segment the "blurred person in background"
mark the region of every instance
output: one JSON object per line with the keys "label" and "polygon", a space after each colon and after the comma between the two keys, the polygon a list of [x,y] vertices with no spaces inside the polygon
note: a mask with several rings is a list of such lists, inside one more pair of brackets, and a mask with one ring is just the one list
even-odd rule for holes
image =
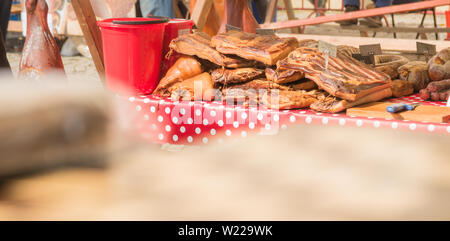
{"label": "blurred person in background", "polygon": [[171,0],[139,0],[140,7],[141,11],[143,17],[146,17],[150,15],[155,16],[162,16],[172,18],[176,17],[175,16],[174,12],[173,1]]}
{"label": "blurred person in background", "polygon": [[[251,7],[252,12],[257,22],[260,24],[264,22],[267,10],[269,3],[270,0],[249,0],[249,4]],[[273,22],[274,21],[276,20],[276,13],[275,13]]]}
{"label": "blurred person in background", "polygon": [[0,75],[1,75],[6,71],[8,71],[9,74],[10,67],[6,54],[6,50],[3,39],[2,35],[2,31],[0,29]]}
{"label": "blurred person in background", "polygon": [[[375,16],[373,17],[369,17],[365,18],[362,20],[360,20],[360,24],[365,25],[369,27],[379,27],[383,26],[381,20],[382,16]],[[344,0],[345,12],[359,11],[360,9],[360,0]],[[374,4],[375,4],[375,8],[390,6],[392,5],[392,0],[373,0]],[[338,22],[342,26],[346,26],[355,25],[359,22],[356,18],[351,20],[344,21]],[[366,7],[369,8],[373,8],[373,6],[371,7]]]}
{"label": "blurred person in background", "polygon": [[[374,4],[370,4],[365,8],[369,9],[372,8],[387,7],[387,6],[403,4],[418,2],[422,1],[424,0],[373,0]],[[369,17],[362,19],[364,20],[360,20],[360,25],[365,25],[369,27],[381,27],[382,25],[382,21],[381,23],[382,16],[373,16],[375,17]],[[344,0],[345,12],[349,12],[356,11],[360,10],[360,1],[358,0]],[[342,21],[338,23],[342,26],[356,25],[358,22],[357,18],[353,20]]]}
{"label": "blurred person in background", "polygon": [[325,8],[326,6],[326,4],[327,0],[310,0],[308,1],[316,7],[315,3],[316,4],[317,1],[317,8]]}
{"label": "blurred person in background", "polygon": [[0,27],[3,37],[3,41],[6,41],[6,37],[8,25],[10,17],[10,12],[11,8],[12,0],[0,0]]}

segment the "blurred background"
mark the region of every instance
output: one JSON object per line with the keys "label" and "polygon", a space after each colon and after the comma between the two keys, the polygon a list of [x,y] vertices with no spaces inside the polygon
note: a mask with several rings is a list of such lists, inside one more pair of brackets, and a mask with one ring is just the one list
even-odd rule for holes
{"label": "blurred background", "polygon": [[[63,46],[62,57],[67,76],[68,85],[59,85],[23,86],[15,84],[13,79],[1,75],[0,99],[0,220],[325,220],[448,220],[450,216],[450,141],[448,134],[413,132],[398,130],[343,126],[309,125],[291,126],[273,135],[252,135],[237,139],[229,138],[220,143],[213,141],[201,146],[181,146],[154,144],[137,139],[121,129],[116,107],[117,97],[104,91],[69,1],[49,0],[51,27],[59,45]],[[6,44],[8,58],[15,76],[19,68],[20,52],[23,46],[23,1],[14,1]],[[93,1],[94,11],[99,18],[136,15],[135,1]],[[305,34],[317,34],[359,36],[359,31],[337,29],[335,22],[326,25],[306,27]],[[308,1],[293,1],[296,17],[304,18],[311,14],[312,3]],[[397,16],[398,25],[415,27],[421,15],[417,13]],[[329,1],[327,15],[339,13],[342,9],[342,1]],[[285,11],[278,11],[276,17],[278,21],[287,19]],[[437,14],[439,26],[445,26],[445,15]],[[415,38],[416,33],[399,33],[400,38]],[[426,18],[425,25],[432,26],[431,18]],[[379,37],[392,36],[387,33],[377,33]],[[279,1],[279,10],[284,8],[283,1]],[[449,8],[437,8],[441,13]],[[54,77],[56,82],[65,77]]]}

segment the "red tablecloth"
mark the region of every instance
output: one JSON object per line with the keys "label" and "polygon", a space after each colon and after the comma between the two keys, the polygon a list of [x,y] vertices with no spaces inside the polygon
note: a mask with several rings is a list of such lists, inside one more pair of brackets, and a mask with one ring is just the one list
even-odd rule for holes
{"label": "red tablecloth", "polygon": [[[213,140],[219,142],[226,138],[231,138],[235,137],[244,138],[250,133],[255,132],[262,134],[273,134],[285,129],[294,124],[315,125],[321,125],[352,126],[358,128],[385,128],[395,130],[418,131],[445,134],[450,134],[450,124],[444,123],[419,122],[348,116],[344,113],[332,114],[318,113],[307,109],[289,110],[282,111],[268,109],[262,106],[248,108],[240,106],[226,105],[222,102],[210,102],[198,101],[194,102],[174,101],[153,96],[140,96],[127,98],[119,97],[119,112],[120,122],[123,126],[137,134],[141,137],[153,142],[175,144],[191,144],[208,143]],[[419,102],[425,105],[445,106],[446,102],[437,102],[423,101],[416,95],[388,100],[392,102]]]}

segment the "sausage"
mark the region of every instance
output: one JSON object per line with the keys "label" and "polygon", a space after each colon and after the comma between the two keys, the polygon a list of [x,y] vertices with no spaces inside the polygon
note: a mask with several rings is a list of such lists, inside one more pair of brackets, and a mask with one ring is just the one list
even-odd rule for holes
{"label": "sausage", "polygon": [[434,81],[439,81],[441,80],[450,78],[450,48],[448,48],[441,50],[441,51],[431,58],[428,64],[428,71],[430,78]]}
{"label": "sausage", "polygon": [[431,100],[434,101],[440,101],[440,92],[432,92],[431,95]]}
{"label": "sausage", "polygon": [[447,90],[440,92],[440,100],[443,101],[447,101],[449,97],[450,93],[450,89],[447,89]]}
{"label": "sausage", "polygon": [[436,92],[441,90],[450,89],[450,79],[446,79],[446,80],[437,81],[429,83],[427,87],[427,90],[431,92]]}
{"label": "sausage", "polygon": [[424,100],[428,100],[430,97],[430,93],[427,89],[423,89],[419,91],[419,97]]}

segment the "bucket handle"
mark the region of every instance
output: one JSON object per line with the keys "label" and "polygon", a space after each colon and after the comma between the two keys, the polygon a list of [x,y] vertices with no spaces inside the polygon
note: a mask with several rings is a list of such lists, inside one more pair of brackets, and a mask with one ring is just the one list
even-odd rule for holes
{"label": "bucket handle", "polygon": [[113,24],[134,25],[140,25],[151,24],[166,23],[170,21],[171,20],[167,17],[157,16],[150,16],[151,18],[155,18],[156,20],[137,21],[133,21],[115,20],[112,21]]}

